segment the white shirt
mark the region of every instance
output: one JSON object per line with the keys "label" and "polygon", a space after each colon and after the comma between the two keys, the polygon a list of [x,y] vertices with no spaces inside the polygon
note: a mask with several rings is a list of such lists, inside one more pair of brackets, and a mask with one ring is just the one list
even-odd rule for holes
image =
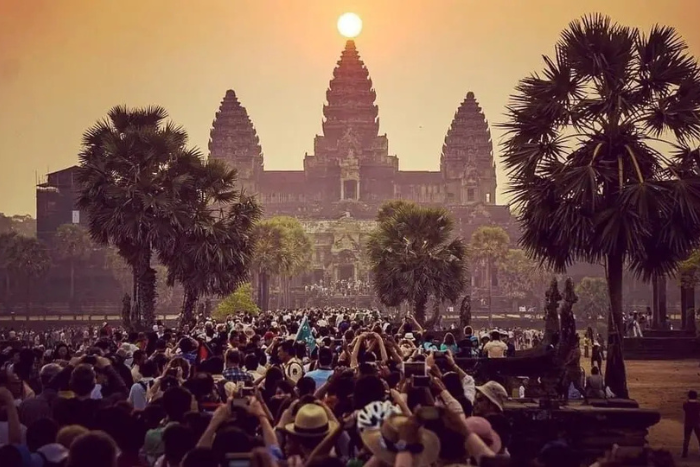
{"label": "white shirt", "polygon": [[143,377],[140,381],[133,384],[130,390],[128,400],[133,406],[135,410],[144,410],[148,403],[147,396],[147,389],[151,384],[155,378],[149,377]]}

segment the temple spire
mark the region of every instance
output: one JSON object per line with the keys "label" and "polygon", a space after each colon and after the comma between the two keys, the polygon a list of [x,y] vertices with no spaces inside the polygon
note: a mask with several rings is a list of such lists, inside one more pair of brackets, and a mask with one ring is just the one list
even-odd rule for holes
{"label": "temple spire", "polygon": [[378,108],[375,104],[376,96],[369,73],[357,50],[354,40],[348,40],[335,68],[326,95],[327,104],[323,108],[324,119],[323,126],[323,135],[331,142],[337,142],[351,130],[357,136],[364,147],[370,146],[379,133]]}
{"label": "temple spire", "polygon": [[[263,156],[258,136],[254,126],[244,106],[242,106],[233,90],[227,90],[212,125],[209,143],[210,158],[224,161],[241,172],[245,172],[249,169],[255,171],[262,168]],[[244,178],[245,173],[239,175]]]}
{"label": "temple spire", "polygon": [[465,202],[483,202],[489,204],[495,203],[496,178],[493,154],[493,145],[487,120],[473,92],[469,91],[458,109],[444,140],[440,162],[441,170],[445,179],[452,180],[462,179],[469,185],[461,199]]}

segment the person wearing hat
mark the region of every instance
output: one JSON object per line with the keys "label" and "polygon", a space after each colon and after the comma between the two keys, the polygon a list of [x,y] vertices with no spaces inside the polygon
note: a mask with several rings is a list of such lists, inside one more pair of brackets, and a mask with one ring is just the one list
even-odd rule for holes
{"label": "person wearing hat", "polygon": [[474,414],[484,417],[493,414],[499,414],[503,412],[504,404],[508,397],[506,389],[500,384],[494,381],[490,381],[480,386],[476,386],[476,396],[474,406]]}
{"label": "person wearing hat", "polygon": [[438,459],[440,451],[440,441],[437,435],[433,432],[423,428],[415,417],[409,417],[402,414],[391,414],[386,418],[378,429],[365,429],[360,434],[363,444],[372,454],[375,458],[388,465],[410,465],[414,467],[420,467],[432,465]]}
{"label": "person wearing hat", "polygon": [[297,412],[293,422],[284,424],[283,429],[286,434],[288,434],[294,444],[300,448],[302,460],[307,460],[314,450],[326,437],[334,435],[339,427],[339,424],[328,408],[318,403],[315,402],[302,405]]}

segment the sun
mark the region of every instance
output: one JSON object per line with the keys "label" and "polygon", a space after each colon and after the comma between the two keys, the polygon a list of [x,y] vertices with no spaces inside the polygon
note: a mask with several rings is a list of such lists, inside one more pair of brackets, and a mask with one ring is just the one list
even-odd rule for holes
{"label": "sun", "polygon": [[339,31],[344,37],[349,38],[354,38],[358,36],[362,30],[363,23],[361,18],[357,14],[350,12],[341,15],[338,20],[337,26]]}

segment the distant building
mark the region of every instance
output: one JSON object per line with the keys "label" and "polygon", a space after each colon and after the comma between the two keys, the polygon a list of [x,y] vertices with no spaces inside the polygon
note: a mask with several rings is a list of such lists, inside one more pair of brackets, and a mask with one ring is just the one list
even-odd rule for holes
{"label": "distant building", "polygon": [[50,244],[58,227],[64,224],[76,223],[87,226],[87,216],[81,213],[75,206],[77,195],[77,181],[76,177],[77,165],[62,170],[48,174],[46,182],[38,185],[36,197],[37,225],[37,238]]}
{"label": "distant building", "polygon": [[439,171],[399,171],[399,158],[389,153],[388,136],[379,134],[378,107],[375,103],[376,93],[367,69],[357,51],[354,41],[349,39],[333,72],[323,109],[322,134],[314,138],[314,155],[304,155],[304,169],[296,171],[265,171],[261,145],[250,117],[233,90],[227,91],[214,120],[209,142],[210,158],[224,161],[238,170],[240,183],[247,192],[258,194],[266,216],[285,215],[299,218],[315,241],[312,277],[315,283],[322,275],[325,280],[366,279],[366,267],[362,260],[362,244],[382,203],[395,199],[404,199],[423,205],[447,207],[454,215],[461,235],[467,240],[479,225],[500,225],[508,231],[514,242],[520,234],[507,206],[496,204],[496,172],[489,126],[473,92],[468,92],[456,113],[444,140]]}

